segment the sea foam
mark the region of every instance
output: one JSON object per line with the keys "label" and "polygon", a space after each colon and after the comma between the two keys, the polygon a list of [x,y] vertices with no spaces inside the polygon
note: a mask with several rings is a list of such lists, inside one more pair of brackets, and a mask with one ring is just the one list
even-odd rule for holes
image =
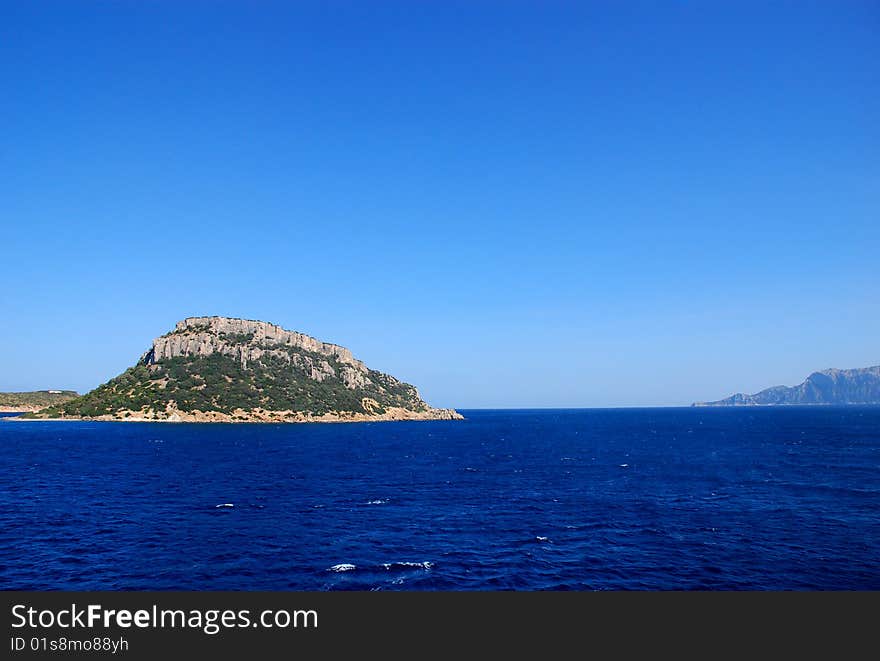
{"label": "sea foam", "polygon": [[403,561],[401,562],[397,562],[383,563],[383,567],[387,570],[409,569],[420,568],[426,570],[430,570],[435,564],[429,561],[419,562],[413,562]]}

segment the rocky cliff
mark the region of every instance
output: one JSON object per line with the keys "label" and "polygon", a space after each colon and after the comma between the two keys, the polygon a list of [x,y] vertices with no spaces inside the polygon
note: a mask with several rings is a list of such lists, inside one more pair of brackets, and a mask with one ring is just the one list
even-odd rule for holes
{"label": "rocky cliff", "polygon": [[347,349],[267,322],[221,317],[191,317],[177,323],[173,330],[155,339],[134,367],[82,397],[40,412],[37,417],[75,417],[102,419],[191,421],[337,421],[423,419],[461,419],[455,410],[432,408],[421,399],[416,388],[389,375],[369,368]]}
{"label": "rocky cliff", "polygon": [[737,406],[831,404],[837,405],[860,404],[880,404],[880,366],[863,368],[849,369],[830,369],[813,373],[801,384],[793,387],[779,386],[772,387],[751,395],[739,393],[718,401],[694,403],[694,406]]}

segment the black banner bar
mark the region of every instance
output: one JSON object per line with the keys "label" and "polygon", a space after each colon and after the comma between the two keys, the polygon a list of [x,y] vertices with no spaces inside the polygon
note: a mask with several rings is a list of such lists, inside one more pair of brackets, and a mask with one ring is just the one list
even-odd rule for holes
{"label": "black banner bar", "polygon": [[211,655],[262,658],[291,658],[291,654],[341,654],[355,645],[362,651],[393,651],[419,655],[427,650],[458,656],[474,642],[498,652],[546,654],[576,647],[588,653],[604,649],[658,651],[714,651],[703,647],[707,640],[715,650],[748,654],[774,651],[789,653],[796,647],[837,656],[846,648],[857,649],[861,641],[869,643],[879,598],[875,593],[599,593],[405,592],[401,593],[239,592],[3,592],[6,659],[86,657],[154,658],[204,658]]}

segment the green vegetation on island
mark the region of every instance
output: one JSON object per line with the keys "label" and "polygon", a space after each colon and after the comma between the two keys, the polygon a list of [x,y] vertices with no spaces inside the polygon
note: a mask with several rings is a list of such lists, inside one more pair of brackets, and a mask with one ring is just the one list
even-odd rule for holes
{"label": "green vegetation on island", "polygon": [[[49,417],[64,416],[93,417],[127,411],[165,410],[168,403],[183,412],[212,411],[231,414],[238,410],[292,410],[318,415],[334,411],[383,413],[387,405],[424,411],[427,407],[419,398],[414,387],[375,371],[370,370],[371,384],[356,389],[348,388],[338,376],[328,376],[320,381],[311,378],[307,368],[299,367],[275,356],[266,356],[243,367],[241,362],[229,356],[215,353],[208,356],[178,356],[153,365],[139,364],[85,395],[41,412]],[[370,398],[379,403],[379,408],[368,411],[363,408],[363,398]],[[328,360],[331,368],[338,372],[339,364]]]}

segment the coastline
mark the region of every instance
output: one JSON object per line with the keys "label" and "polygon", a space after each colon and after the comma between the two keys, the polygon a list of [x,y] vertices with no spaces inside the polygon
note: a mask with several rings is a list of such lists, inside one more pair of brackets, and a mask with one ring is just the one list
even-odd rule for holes
{"label": "coastline", "polygon": [[860,406],[880,406],[880,402],[803,402],[781,403],[742,403],[730,404],[708,403],[692,403],[689,408],[785,408],[808,407],[837,407]]}
{"label": "coastline", "polygon": [[425,411],[416,411],[391,407],[381,414],[349,413],[328,413],[318,416],[290,410],[278,411],[263,410],[253,411],[237,410],[231,414],[214,411],[204,412],[199,411],[187,412],[171,409],[159,414],[152,412],[146,415],[140,411],[124,411],[113,415],[91,416],[36,417],[24,418],[20,416],[3,418],[5,420],[24,422],[37,421],[84,421],[107,422],[152,422],[175,423],[280,423],[288,424],[305,423],[345,423],[446,420],[465,420],[464,416],[453,409],[429,409]]}

